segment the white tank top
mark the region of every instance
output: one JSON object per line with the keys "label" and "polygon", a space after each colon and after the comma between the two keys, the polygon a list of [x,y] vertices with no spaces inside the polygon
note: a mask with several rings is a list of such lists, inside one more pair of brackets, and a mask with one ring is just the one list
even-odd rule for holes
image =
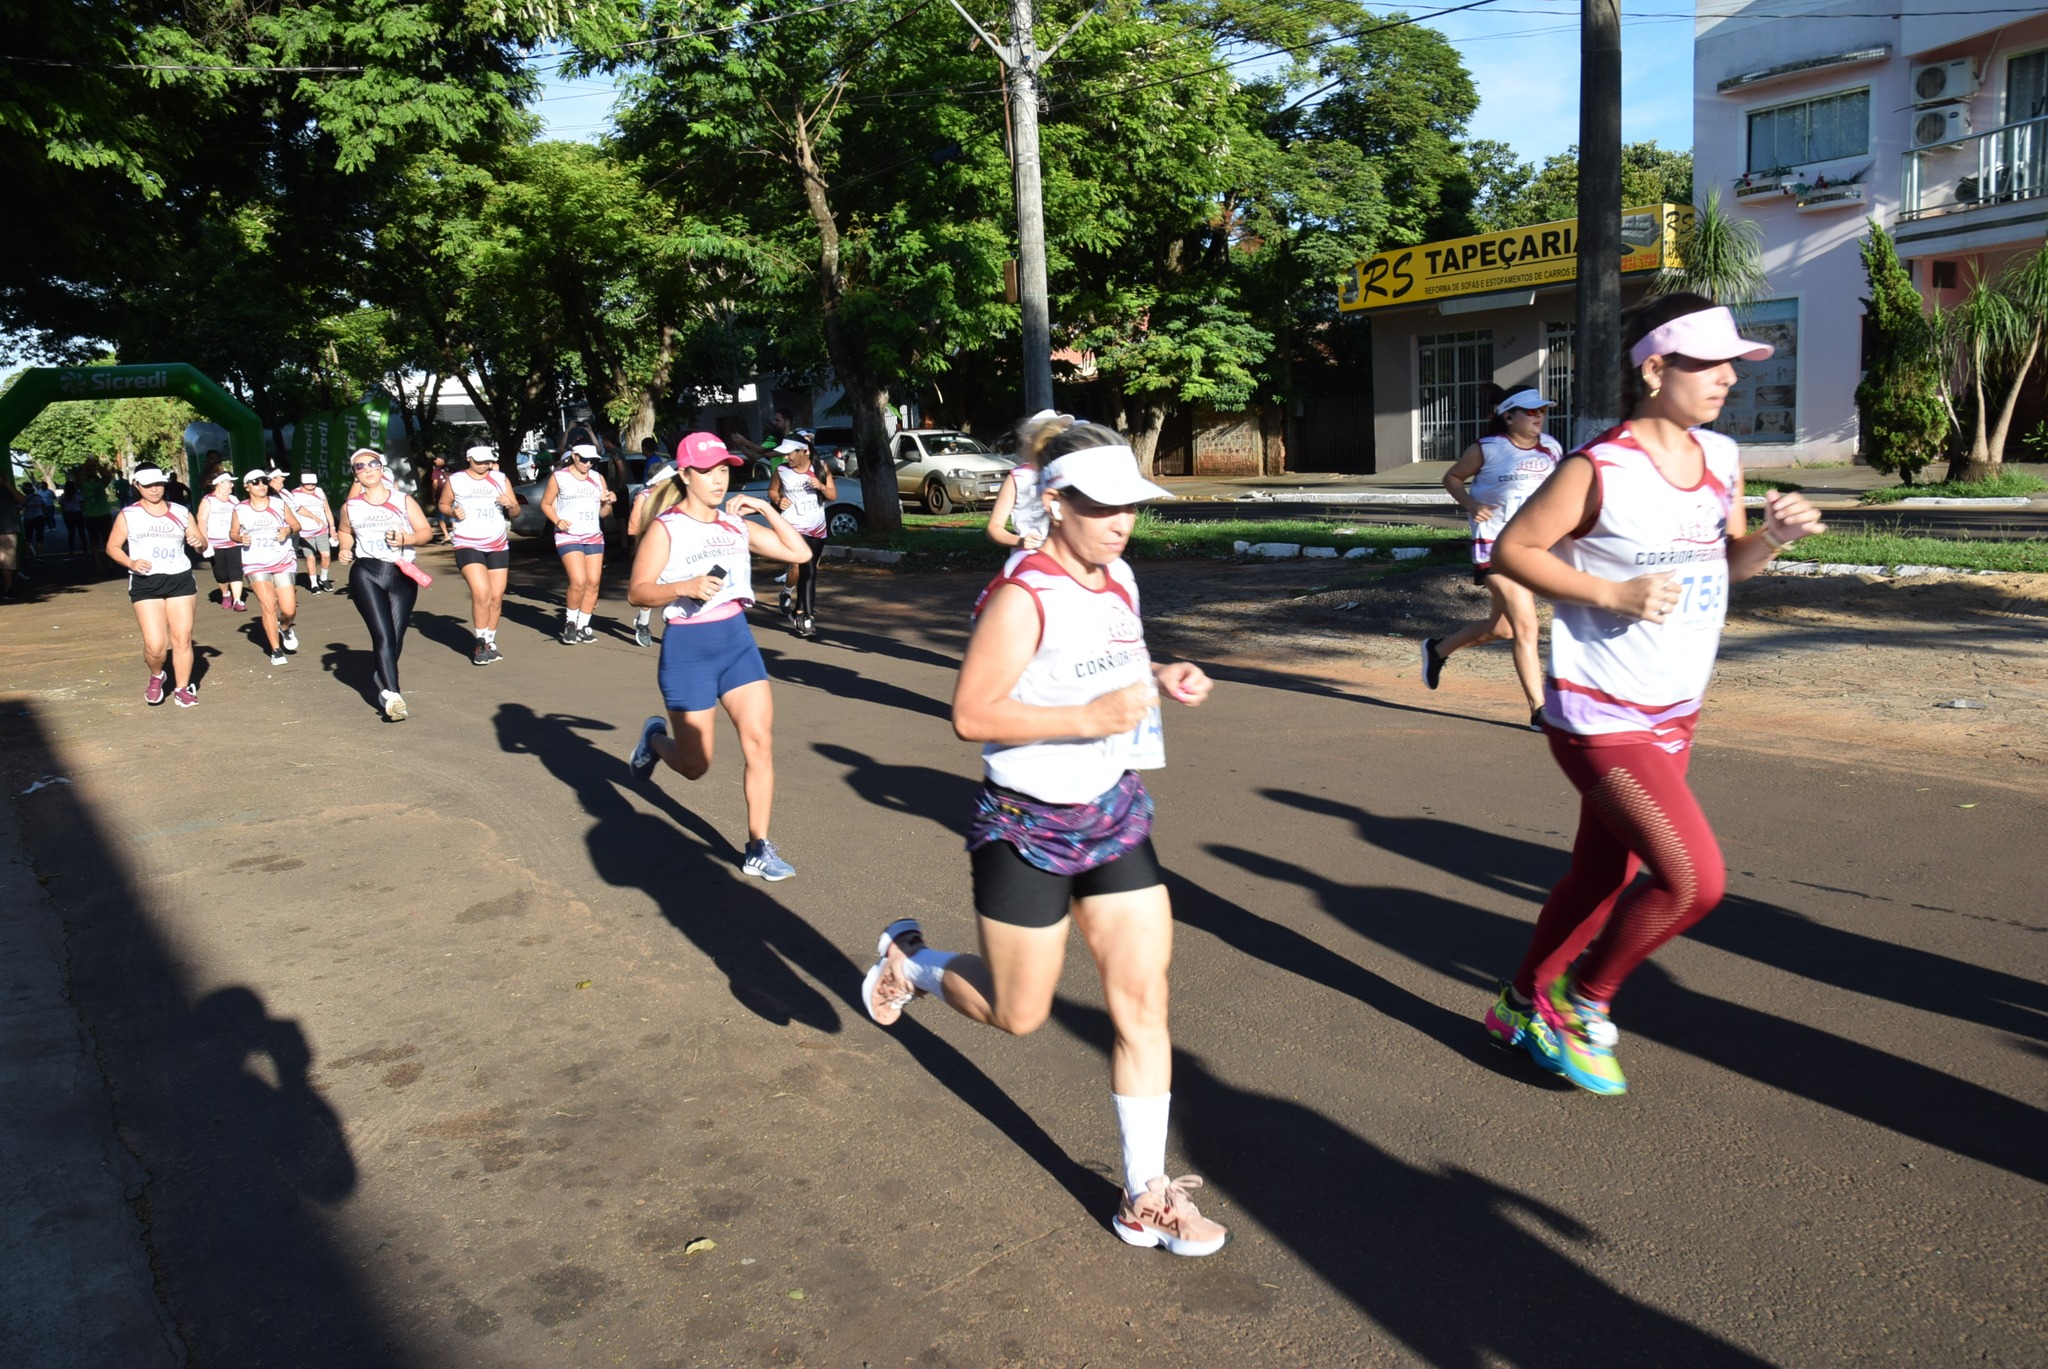
{"label": "white tank top", "polygon": [[246,501],[239,508],[240,527],[251,539],[243,554],[243,569],[252,573],[275,573],[294,569],[295,558],[291,531],[279,507],[280,501],[273,496],[264,510],[258,510]]}
{"label": "white tank top", "polygon": [[785,464],[777,468],[776,477],[788,502],[785,518],[795,531],[805,536],[824,537],[828,532],[819,488],[807,473],[797,471]]}
{"label": "white tank top", "polygon": [[293,492],[288,498],[302,526],[302,535],[319,535],[327,532],[328,511],[324,495],[317,493]]}
{"label": "white tank top", "polygon": [[679,594],[663,611],[666,623],[682,624],[701,619],[713,621],[730,616],[755,602],[751,587],[751,561],[748,525],[738,516],[722,509],[711,522],[700,521],[674,507],[655,520],[668,535],[668,556],[656,583],[671,584],[695,579],[720,566],[725,570],[724,588],[708,602]]}
{"label": "white tank top", "polygon": [[385,540],[388,532],[410,532],[411,524],[405,504],[406,496],[386,486],[386,503],[372,503],[360,496],[347,500],[345,510],[354,537],[353,553],[357,558],[382,561],[415,560],[415,551],[410,546],[393,548]]}
{"label": "white tank top", "polygon": [[212,547],[218,549],[235,545],[230,536],[232,517],[237,504],[233,499],[221,500],[210,494],[202,499],[200,507],[204,531]]}
{"label": "white tank top", "polygon": [[122,510],[127,553],[131,559],[148,560],[151,564],[147,575],[175,574],[190,570],[192,566],[184,536],[192,521],[187,511],[166,501],[164,514],[152,514],[141,503],[131,504]]}
{"label": "white tank top", "polygon": [[1478,440],[1483,462],[1480,472],[1468,483],[1468,493],[1479,504],[1496,508],[1496,516],[1488,520],[1470,519],[1473,534],[1472,553],[1475,564],[1489,565],[1493,542],[1524,501],[1547,479],[1562,456],[1561,446],[1548,434],[1540,434],[1535,448],[1520,448],[1504,435],[1489,435]]}
{"label": "white tank top", "polygon": [[601,500],[606,488],[604,482],[594,474],[584,478],[565,468],[555,473],[556,486],[555,507],[557,519],[570,524],[568,532],[556,529],[556,545],[602,543],[601,520]]}
{"label": "white tank top", "polygon": [[500,502],[506,492],[501,476],[495,474],[481,477],[465,472],[457,472],[449,477],[448,483],[462,516],[454,525],[452,536],[454,545],[459,548],[493,551],[508,548],[507,520]]}
{"label": "white tank top", "polygon": [[1041,497],[1039,471],[1035,465],[1021,464],[1011,469],[1010,478],[1016,492],[1011,514],[1012,522],[1019,536],[1034,537],[1042,540],[1049,535],[1049,519]]}
{"label": "white tank top", "polygon": [[[1075,581],[1049,554],[1037,551],[1014,561],[990,591],[1004,584],[1017,584],[1030,593],[1039,612],[1040,644],[1009,697],[1041,708],[1082,705],[1103,694],[1151,678],[1151,662],[1144,638],[1136,581],[1121,558],[1108,565],[1108,583],[1101,591],[1090,590]],[[1047,803],[1071,804],[1090,801],[1114,785],[1126,770],[1156,768],[1165,764],[1157,705],[1134,732],[1106,738],[1053,739],[1016,745],[986,744],[981,752],[988,781]]]}
{"label": "white tank top", "polygon": [[1731,438],[1702,428],[1691,431],[1704,455],[1704,475],[1690,490],[1674,485],[1662,474],[1623,424],[1581,449],[1593,461],[1600,507],[1589,528],[1560,542],[1556,551],[1569,565],[1606,580],[1623,581],[1660,571],[1671,573],[1682,594],[1678,608],[1660,625],[1581,605],[1556,604],[1544,712],[1554,727],[1579,736],[1661,737],[1680,733],[1673,725],[1697,713],[1714,667],[1730,589],[1726,545],[1742,485],[1738,448]]}

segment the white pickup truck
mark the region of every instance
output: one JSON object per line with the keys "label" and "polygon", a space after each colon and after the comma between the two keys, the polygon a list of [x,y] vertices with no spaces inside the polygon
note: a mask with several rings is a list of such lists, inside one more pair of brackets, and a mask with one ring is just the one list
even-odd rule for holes
{"label": "white pickup truck", "polygon": [[994,452],[978,440],[955,429],[912,429],[896,432],[890,442],[900,497],[920,505],[927,513],[942,514],[957,508],[993,503],[1003,479],[1016,462],[1010,457]]}

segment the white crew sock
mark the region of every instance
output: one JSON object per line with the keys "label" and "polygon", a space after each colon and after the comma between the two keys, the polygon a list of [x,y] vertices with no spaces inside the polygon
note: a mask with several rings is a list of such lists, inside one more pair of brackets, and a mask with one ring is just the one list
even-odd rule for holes
{"label": "white crew sock", "polygon": [[650,623],[652,611],[651,607],[640,607],[636,612],[634,621],[636,626],[645,626]]}
{"label": "white crew sock", "polygon": [[486,641],[491,645],[495,645],[496,632],[495,628],[481,630],[481,634]]}
{"label": "white crew sock", "polygon": [[380,697],[380,702],[386,702],[394,698],[400,697],[397,692],[393,691],[380,689],[379,693]]}
{"label": "white crew sock", "polygon": [[479,642],[488,642],[490,633],[484,629],[478,628],[473,630],[475,636]]}
{"label": "white crew sock", "polygon": [[906,973],[914,987],[944,1000],[943,982],[947,966],[959,953],[938,951],[927,946],[909,956]]}
{"label": "white crew sock", "polygon": [[1151,1179],[1164,1176],[1171,1093],[1152,1097],[1113,1096],[1121,1138],[1126,1191],[1134,1199],[1142,1195]]}

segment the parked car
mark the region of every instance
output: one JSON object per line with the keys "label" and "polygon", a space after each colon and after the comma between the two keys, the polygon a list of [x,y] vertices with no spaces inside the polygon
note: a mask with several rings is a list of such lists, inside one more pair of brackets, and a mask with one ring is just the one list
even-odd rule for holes
{"label": "parked car", "polygon": [[890,443],[900,497],[916,503],[929,513],[943,514],[957,507],[970,507],[993,502],[1008,471],[1016,464],[1014,458],[997,453],[967,433],[949,429],[915,429],[896,432]]}
{"label": "parked car", "polygon": [[[508,524],[514,536],[536,537],[550,531],[540,509],[548,478],[560,463],[559,458],[550,456],[540,463],[534,480],[515,484],[514,491],[520,502],[519,512]],[[644,487],[645,458],[637,454],[624,458],[613,458],[598,467],[616,492],[623,478],[624,488],[615,507],[614,522],[619,535],[623,536],[626,516],[633,500]]]}

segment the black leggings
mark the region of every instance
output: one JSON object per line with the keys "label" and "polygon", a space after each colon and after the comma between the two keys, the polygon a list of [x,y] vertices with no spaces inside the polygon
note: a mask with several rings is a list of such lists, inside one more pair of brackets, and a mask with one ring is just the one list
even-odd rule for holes
{"label": "black leggings", "polygon": [[376,682],[379,690],[400,693],[398,662],[409,620],[417,599],[419,586],[391,561],[357,559],[350,573],[350,596],[371,634],[373,651],[377,659]]}
{"label": "black leggings", "polygon": [[815,590],[826,538],[802,535],[802,540],[811,552],[811,559],[796,567],[794,594],[797,616],[808,618],[814,616]]}

